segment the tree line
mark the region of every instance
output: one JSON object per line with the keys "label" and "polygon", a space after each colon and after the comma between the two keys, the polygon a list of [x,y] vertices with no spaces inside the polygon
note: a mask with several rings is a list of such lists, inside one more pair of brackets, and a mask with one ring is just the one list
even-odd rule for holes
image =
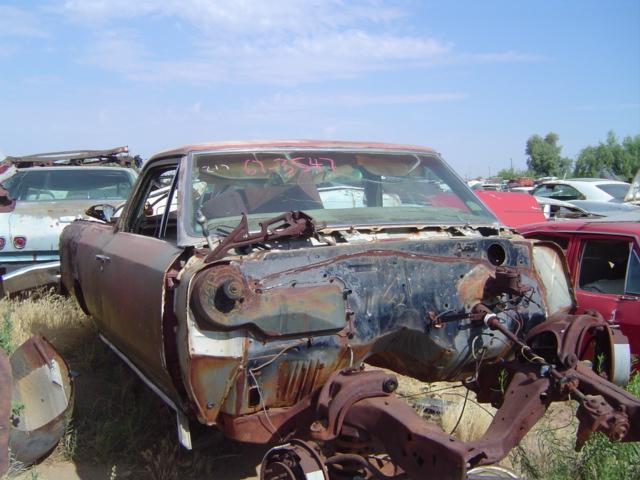
{"label": "tree line", "polygon": [[542,177],[546,176],[567,177],[617,177],[627,181],[633,177],[640,167],[640,135],[626,136],[621,143],[614,132],[610,131],[605,142],[601,142],[596,146],[587,146],[580,151],[574,163],[571,159],[562,156],[558,133],[550,132],[545,136],[533,135],[527,140],[525,152],[527,156],[527,170],[520,170],[511,168],[499,171],[497,175],[505,179],[510,179],[523,176]]}

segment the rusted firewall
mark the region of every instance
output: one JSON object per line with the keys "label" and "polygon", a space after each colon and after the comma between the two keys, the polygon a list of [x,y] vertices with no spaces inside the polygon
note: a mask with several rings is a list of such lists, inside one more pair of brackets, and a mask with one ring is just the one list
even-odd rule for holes
{"label": "rusted firewall", "polygon": [[[192,309],[201,332],[227,332],[246,337],[247,366],[255,378],[248,373],[238,376],[221,410],[228,415],[241,415],[261,409],[260,397],[267,407],[286,406],[299,399],[295,392],[310,393],[318,389],[335,370],[366,359],[373,364],[390,368],[426,381],[457,380],[466,377],[473,368],[472,348],[485,350],[486,361],[505,355],[505,340],[500,332],[484,332],[484,325],[468,318],[488,279],[495,275],[496,267],[489,260],[487,252],[498,243],[505,252],[503,266],[517,272],[531,299],[518,308],[522,323],[538,324],[544,317],[544,300],[537,286],[540,282],[531,266],[531,245],[527,242],[474,238],[431,241],[402,241],[344,245],[333,247],[262,251],[239,257],[228,258],[228,263],[202,270],[193,284]],[[456,319],[434,327],[433,316],[448,319],[452,314]],[[514,330],[519,328],[509,316],[504,316],[505,325]],[[284,311],[286,319],[273,323]]]}
{"label": "rusted firewall", "polygon": [[265,336],[286,336],[316,332],[340,331],[345,325],[345,297],[344,287],[340,281],[332,278],[322,283],[298,285],[295,281],[289,284],[265,288],[255,282],[251,285],[238,269],[228,266],[220,266],[205,271],[197,277],[191,304],[199,318],[221,329],[236,329],[240,327],[250,328]]}

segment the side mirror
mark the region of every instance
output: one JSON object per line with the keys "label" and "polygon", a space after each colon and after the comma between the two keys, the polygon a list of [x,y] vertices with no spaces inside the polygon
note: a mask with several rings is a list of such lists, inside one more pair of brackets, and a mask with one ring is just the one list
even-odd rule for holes
{"label": "side mirror", "polygon": [[114,214],[116,210],[114,206],[107,204],[100,204],[89,207],[84,213],[88,216],[107,223],[115,223]]}

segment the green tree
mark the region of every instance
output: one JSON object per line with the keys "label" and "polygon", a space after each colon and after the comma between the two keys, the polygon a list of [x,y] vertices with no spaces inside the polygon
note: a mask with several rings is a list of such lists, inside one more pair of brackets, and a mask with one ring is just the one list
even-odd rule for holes
{"label": "green tree", "polygon": [[495,175],[505,180],[509,180],[521,177],[532,176],[532,172],[526,170],[522,170],[515,168],[505,168],[501,170]]}
{"label": "green tree", "polygon": [[626,137],[621,144],[613,131],[608,131],[606,142],[601,142],[596,146],[588,146],[582,149],[579,154],[576,163],[574,172],[574,176],[598,177],[604,172],[610,172],[621,177],[625,180],[631,178],[640,167],[640,135]]}
{"label": "green tree", "polygon": [[528,139],[525,152],[528,157],[527,161],[527,165],[530,171],[537,176],[562,176],[569,172],[571,167],[572,159],[561,157],[561,151],[562,147],[559,144],[559,137],[556,133],[550,132],[544,138],[537,134],[532,136]]}

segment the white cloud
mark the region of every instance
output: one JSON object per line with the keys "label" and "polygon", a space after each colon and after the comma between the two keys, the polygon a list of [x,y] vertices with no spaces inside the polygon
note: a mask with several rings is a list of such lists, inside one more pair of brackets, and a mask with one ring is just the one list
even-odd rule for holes
{"label": "white cloud", "polygon": [[103,22],[115,19],[129,19],[150,15],[183,19],[201,28],[241,32],[245,34],[280,30],[306,32],[311,30],[349,26],[357,22],[384,22],[404,16],[405,12],[400,8],[374,0],[280,0],[274,1],[254,0],[138,0],[134,2],[129,0],[67,0],[62,4],[65,13],[83,21]]}
{"label": "white cloud", "polygon": [[[408,21],[410,12],[398,1],[391,3],[378,0],[283,0],[277,1],[251,0],[138,0],[65,0],[61,10],[67,15],[83,22],[104,22],[108,26],[95,29],[100,32],[89,45],[82,61],[116,72],[133,81],[158,83],[167,82],[203,84],[220,82],[289,85],[355,77],[374,72],[470,63],[538,61],[539,56],[511,51],[469,54],[457,52],[453,43],[414,33]],[[123,19],[132,20],[140,17],[169,19],[185,23],[190,27],[177,29],[192,47],[187,53],[164,54],[160,49],[152,50],[142,30],[119,30],[110,26]]]}
{"label": "white cloud", "polygon": [[103,31],[101,36],[85,54],[82,61],[115,71],[133,80],[151,82],[182,82],[197,83],[220,82],[251,82],[287,85],[331,79],[354,77],[362,73],[394,69],[400,65],[432,63],[437,61],[450,51],[452,46],[430,39],[371,34],[361,31],[335,32],[320,37],[314,36],[296,37],[287,42],[275,42],[260,44],[246,40],[235,44],[209,41],[202,41],[193,56],[187,58],[171,59],[161,58],[150,51],[136,33],[129,31]]}

